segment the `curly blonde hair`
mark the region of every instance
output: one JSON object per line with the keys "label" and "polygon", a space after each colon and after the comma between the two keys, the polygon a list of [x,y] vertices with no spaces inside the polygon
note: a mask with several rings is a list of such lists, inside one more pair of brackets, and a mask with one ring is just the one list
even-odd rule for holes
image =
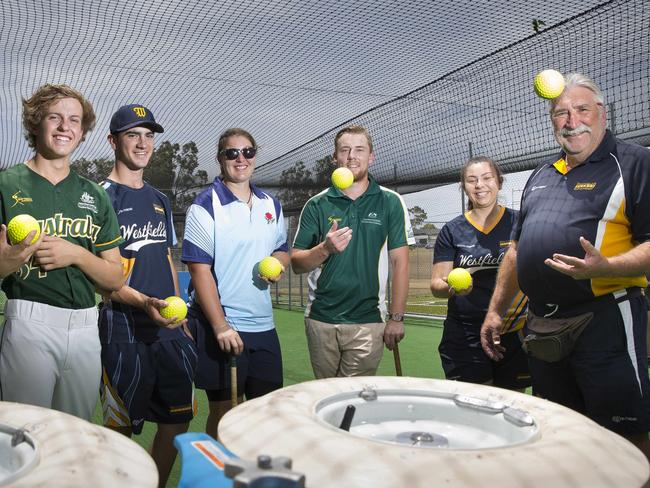
{"label": "curly blonde hair", "polygon": [[36,142],[36,133],[41,122],[48,107],[60,100],[66,98],[74,98],[82,105],[82,122],[81,124],[83,132],[81,141],[85,140],[86,134],[95,127],[96,117],[91,103],[78,91],[65,84],[47,84],[38,88],[30,98],[22,100],[23,110],[22,118],[26,141],[27,140],[30,148],[35,148]]}

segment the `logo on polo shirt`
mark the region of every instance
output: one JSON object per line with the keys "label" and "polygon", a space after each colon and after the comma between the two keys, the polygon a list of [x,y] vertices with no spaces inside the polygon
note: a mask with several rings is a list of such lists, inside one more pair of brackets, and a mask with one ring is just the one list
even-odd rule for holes
{"label": "logo on polo shirt", "polygon": [[342,221],[342,218],[340,217],[330,216],[329,215],[328,220],[329,225],[332,225],[335,220],[338,223]]}
{"label": "logo on polo shirt", "polygon": [[270,212],[266,212],[265,215],[265,217],[267,224],[270,224],[274,222],[275,220],[274,216]]}
{"label": "logo on polo shirt", "polygon": [[638,420],[637,417],[613,416],[612,421],[616,423],[627,422],[635,422]]}
{"label": "logo on polo shirt", "polygon": [[368,224],[381,225],[382,221],[378,218],[378,214],[375,212],[369,212],[367,216],[367,217],[361,219],[361,222],[364,223]]}
{"label": "logo on polo shirt", "polygon": [[18,191],[12,195],[12,199],[16,202],[12,205],[11,209],[12,208],[19,204],[23,205],[26,203],[30,203],[33,201],[31,197],[22,197],[20,196],[21,190]]}
{"label": "logo on polo shirt", "polygon": [[589,182],[587,183],[577,182],[574,188],[574,192],[576,190],[593,190],[596,186],[596,182]]}
{"label": "logo on polo shirt", "polygon": [[81,196],[78,204],[78,208],[90,210],[95,213],[98,213],[97,208],[95,204],[95,200],[93,196],[92,196],[85,191]]}

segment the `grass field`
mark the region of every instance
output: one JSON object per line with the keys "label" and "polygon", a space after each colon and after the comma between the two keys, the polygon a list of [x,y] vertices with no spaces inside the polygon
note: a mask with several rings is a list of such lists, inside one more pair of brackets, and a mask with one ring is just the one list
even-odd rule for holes
{"label": "grass field", "polygon": [[[409,376],[444,378],[441,367],[437,350],[442,330],[438,321],[427,319],[412,320],[407,318],[405,324],[406,336],[400,344],[400,352],[403,374]],[[304,330],[303,312],[275,309],[275,319],[282,347],[284,371],[284,382],[286,386],[314,379],[309,360]],[[204,392],[197,389],[198,414],[190,425],[190,431],[203,432],[208,409]],[[147,423],[141,435],[132,438],[147,450],[155,433],[155,424]],[[393,354],[386,350],[378,372],[379,375],[390,376],[395,375]],[[177,487],[181,463],[177,460],[167,485],[169,487]],[[92,422],[102,424],[101,408],[98,403]]]}

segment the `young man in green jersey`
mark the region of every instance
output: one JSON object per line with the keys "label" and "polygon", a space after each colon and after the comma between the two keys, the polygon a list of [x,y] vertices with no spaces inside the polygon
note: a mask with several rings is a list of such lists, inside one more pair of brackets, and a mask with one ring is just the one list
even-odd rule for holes
{"label": "young man in green jersey", "polygon": [[[23,100],[23,122],[26,138],[35,153],[30,160],[0,173],[0,257],[0,276],[3,290],[8,298],[0,348],[0,399],[52,408],[90,420],[97,400],[101,371],[95,287],[116,291],[124,284],[118,246],[121,240],[116,216],[104,189],[70,170],[70,156],[94,125],[95,115],[91,105],[79,92],[65,85],[43,85],[27,100]],[[12,247],[6,240],[6,224],[18,214],[29,214],[39,222],[41,236],[35,244],[28,246],[29,238]]]}
{"label": "young man in green jersey", "polygon": [[[350,126],[339,131],[335,138],[334,157],[340,167],[347,167],[354,174],[354,183],[344,191],[331,187],[310,199],[303,208],[291,255],[293,270],[298,273],[309,272],[310,299],[305,312],[305,322],[311,361],[316,378],[347,376],[374,375],[382,357],[384,344],[392,351],[404,335],[403,319],[408,292],[409,244],[415,243],[406,207],[400,195],[377,184],[367,171],[374,160],[372,141],[366,129],[360,126]],[[392,271],[391,313],[387,314],[385,295],[390,260]]]}

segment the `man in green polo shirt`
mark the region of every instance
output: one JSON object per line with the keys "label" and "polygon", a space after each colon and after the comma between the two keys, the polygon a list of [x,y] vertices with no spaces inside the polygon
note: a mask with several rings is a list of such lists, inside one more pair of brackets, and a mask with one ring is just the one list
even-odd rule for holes
{"label": "man in green polo shirt", "polygon": [[[122,269],[118,247],[121,241],[116,215],[106,193],[101,187],[70,170],[70,156],[94,125],[95,115],[91,105],[79,92],[65,85],[43,85],[27,100],[23,100],[23,121],[27,142],[36,151],[32,159],[0,173],[0,278],[7,297],[4,328],[0,345],[0,400],[31,404],[63,411],[87,419],[91,417],[98,395],[101,370],[95,287],[117,291],[123,284]],[[21,243],[12,246],[6,240],[6,224],[18,214],[29,214],[38,221],[42,235],[36,243],[29,245],[33,232]]]}
{"label": "man in green polo shirt", "polygon": [[[309,272],[310,299],[305,311],[306,332],[312,366],[316,378],[374,375],[383,354],[383,344],[391,351],[404,336],[403,319],[408,291],[409,244],[415,244],[406,206],[399,194],[378,185],[367,171],[374,160],[372,140],[366,129],[360,126],[349,126],[338,132],[335,138],[334,157],[340,167],[346,167],[352,171],[355,180],[352,186],[344,190],[331,187],[311,198],[303,208],[291,255],[292,267],[296,273]],[[387,314],[385,293],[388,276],[389,261],[392,269],[391,312]]]}

